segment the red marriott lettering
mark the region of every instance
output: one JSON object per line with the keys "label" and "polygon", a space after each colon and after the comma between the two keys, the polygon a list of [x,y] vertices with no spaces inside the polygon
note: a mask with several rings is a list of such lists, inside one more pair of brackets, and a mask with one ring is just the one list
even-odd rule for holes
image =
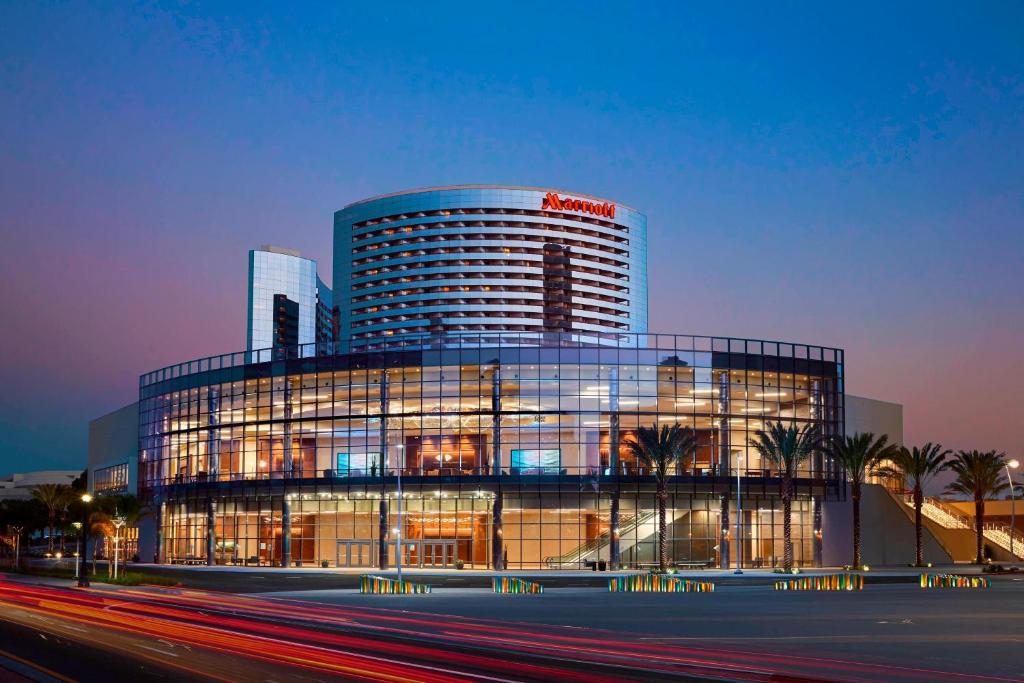
{"label": "red marriott lettering", "polygon": [[573,211],[592,214],[611,218],[615,218],[615,204],[607,203],[600,203],[566,197],[560,197],[555,193],[548,192],[542,201],[542,209],[547,209],[563,211]]}

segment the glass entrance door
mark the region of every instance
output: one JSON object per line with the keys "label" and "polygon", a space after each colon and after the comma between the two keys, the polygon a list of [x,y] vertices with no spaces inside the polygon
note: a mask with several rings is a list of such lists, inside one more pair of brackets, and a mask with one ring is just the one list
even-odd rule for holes
{"label": "glass entrance door", "polygon": [[429,567],[446,568],[454,565],[456,557],[456,541],[452,540],[446,540],[442,541],[422,541],[421,550],[420,566],[425,567]]}
{"label": "glass entrance door", "polygon": [[373,565],[372,541],[356,540],[339,540],[337,544],[337,550],[336,565],[339,567],[369,567]]}

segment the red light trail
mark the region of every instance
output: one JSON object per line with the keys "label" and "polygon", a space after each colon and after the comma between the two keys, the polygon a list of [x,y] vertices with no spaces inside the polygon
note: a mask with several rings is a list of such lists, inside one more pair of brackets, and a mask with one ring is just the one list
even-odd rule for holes
{"label": "red light trail", "polygon": [[[834,659],[720,649],[650,642],[641,636],[600,630],[516,623],[376,608],[356,607],[181,589],[72,589],[0,580],[0,619],[14,621],[19,611],[86,627],[142,637],[259,662],[350,679],[373,681],[537,681],[596,682],[689,676],[741,681],[1008,681],[1012,679]],[[160,661],[161,665],[176,667],[197,676],[218,679],[218,675],[181,661]],[[130,656],[152,658],[133,649]]]}

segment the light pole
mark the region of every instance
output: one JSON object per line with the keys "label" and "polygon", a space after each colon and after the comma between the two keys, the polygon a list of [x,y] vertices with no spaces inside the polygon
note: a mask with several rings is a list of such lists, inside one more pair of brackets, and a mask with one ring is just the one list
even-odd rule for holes
{"label": "light pole", "polygon": [[736,531],[737,553],[736,551],[737,563],[734,574],[742,574],[742,508],[741,485],[741,472],[739,464],[743,457],[742,453],[737,453],[736,458],[736,462],[737,503],[736,526]]}
{"label": "light pole", "polygon": [[79,538],[83,551],[76,560],[76,566],[79,567],[78,578],[78,587],[89,587],[89,582],[88,575],[81,563],[84,555],[87,551],[88,518],[88,512],[89,504],[92,500],[92,495],[85,493],[80,497],[83,504],[83,515],[79,532]]}
{"label": "light pole", "polygon": [[81,544],[81,536],[82,522],[77,521],[72,523],[72,525],[76,530],[78,532],[76,540],[75,567],[75,578],[78,579],[80,570]]}
{"label": "light pole", "polygon": [[399,459],[397,473],[397,511],[396,515],[397,519],[396,530],[396,555],[395,559],[397,571],[397,578],[400,583],[402,580],[402,481],[401,477],[404,464],[404,444],[397,444]]}
{"label": "light pole", "polygon": [[18,526],[11,527],[15,533],[15,559],[14,570],[15,572],[19,571],[20,565],[20,536],[24,527]]}
{"label": "light pole", "polygon": [[113,568],[113,577],[116,581],[118,574],[118,565],[119,533],[120,529],[126,524],[126,520],[124,516],[119,516],[115,509],[115,516],[112,521],[115,528]]}
{"label": "light pole", "polygon": [[1015,459],[1005,462],[1005,469],[1010,487],[1011,505],[1011,512],[1010,547],[1011,561],[1017,558],[1014,552],[1014,535],[1016,531],[1015,524],[1015,498],[1014,485],[1011,474],[1010,468],[1015,469],[1019,467],[1019,462]]}

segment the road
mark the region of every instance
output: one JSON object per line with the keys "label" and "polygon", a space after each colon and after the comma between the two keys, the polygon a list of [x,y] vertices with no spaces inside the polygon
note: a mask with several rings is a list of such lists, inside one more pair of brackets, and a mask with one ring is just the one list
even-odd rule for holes
{"label": "road", "polygon": [[[1022,681],[1013,670],[1014,654],[1004,666],[993,660],[1020,652],[1021,627],[1000,617],[1024,595],[1024,584],[1006,581],[987,591],[933,593],[902,584],[851,594],[775,593],[762,586],[724,588],[714,594],[622,595],[581,588],[554,589],[541,596],[498,596],[476,589],[455,589],[424,596],[361,596],[351,591],[306,591],[275,596],[226,594],[190,589],[95,587],[87,590],[25,583],[0,578],[0,624],[4,624],[0,661],[28,661],[47,667],[52,680],[150,680],[243,680],[534,681],[723,680],[746,681]],[[873,638],[900,641],[903,657],[854,656],[832,646],[843,642],[842,629],[830,634],[824,625],[852,620],[858,629],[864,627],[863,604],[879,602],[950,616],[959,613],[992,623],[1005,637],[989,652],[984,629],[972,637],[935,625],[908,636],[909,623],[877,624]],[[972,642],[989,661],[987,669],[921,662],[921,652],[957,648]],[[739,627],[738,615],[755,624],[756,638]],[[808,628],[832,639],[824,649],[807,632]],[[847,637],[865,651],[864,633]],[[103,661],[115,663],[119,670],[96,668]]]}

